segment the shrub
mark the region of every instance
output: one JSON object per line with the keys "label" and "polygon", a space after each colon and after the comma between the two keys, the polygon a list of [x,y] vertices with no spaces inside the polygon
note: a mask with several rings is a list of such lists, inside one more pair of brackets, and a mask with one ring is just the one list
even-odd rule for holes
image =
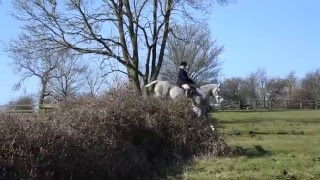
{"label": "shrub", "polygon": [[0,165],[0,172],[7,176],[25,178],[49,178],[68,179],[72,178],[91,179],[118,178],[148,178],[156,176],[164,176],[166,167],[172,163],[181,162],[197,155],[206,155],[215,156],[228,154],[230,150],[217,131],[211,130],[209,121],[198,119],[190,110],[188,101],[168,101],[137,95],[133,92],[123,90],[119,92],[113,92],[99,99],[88,99],[74,100],[63,105],[57,110],[48,115],[42,114],[36,115],[20,115],[10,116],[2,114],[0,121],[0,140],[1,144],[0,154],[1,158]]}

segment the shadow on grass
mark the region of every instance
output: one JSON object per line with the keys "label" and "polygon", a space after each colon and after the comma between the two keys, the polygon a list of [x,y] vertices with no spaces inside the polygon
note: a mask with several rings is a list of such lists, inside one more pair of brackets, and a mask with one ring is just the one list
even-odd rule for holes
{"label": "shadow on grass", "polygon": [[272,155],[273,154],[269,151],[264,149],[262,146],[258,145],[253,145],[252,147],[248,148],[244,148],[240,146],[236,146],[233,153],[233,156],[245,156],[249,158],[259,157],[263,157]]}
{"label": "shadow on grass", "polygon": [[248,123],[257,123],[265,121],[271,122],[270,121],[269,119],[240,119],[242,120],[237,120],[225,121],[221,121],[222,124],[233,124]]}
{"label": "shadow on grass", "polygon": [[245,119],[237,120],[227,121],[223,121],[213,117],[212,117],[209,119],[213,122],[212,123],[214,126],[215,127],[219,128],[228,126],[228,124],[242,124],[253,123],[257,123],[265,121],[270,122],[274,122],[273,120],[263,119]]}
{"label": "shadow on grass", "polygon": [[292,131],[287,131],[271,132],[263,132],[253,131],[249,131],[249,135],[257,135],[255,134],[262,135],[304,135],[304,131],[300,131],[290,130]]}
{"label": "shadow on grass", "polygon": [[[252,158],[267,157],[272,155],[273,154],[269,151],[265,149],[260,145],[253,145],[252,147],[248,148],[244,148],[240,146],[233,147],[234,149],[234,151],[230,154],[232,158],[233,157],[243,157]],[[192,165],[192,162],[191,161],[184,163],[175,165],[168,168],[167,173],[165,178],[168,179],[184,179],[183,174],[186,166],[188,166]]]}
{"label": "shadow on grass", "polygon": [[243,131],[231,130],[233,131],[222,133],[229,136],[243,136],[250,135],[251,137],[255,137],[257,135],[305,135],[305,132],[303,131],[297,131],[293,130],[289,131],[280,131],[276,132],[268,131],[270,132],[253,131]]}
{"label": "shadow on grass", "polygon": [[320,118],[308,118],[304,119],[289,119],[285,121],[287,122],[291,122],[289,123],[296,122],[297,122],[305,124],[319,124],[320,122]]}
{"label": "shadow on grass", "polygon": [[235,112],[240,113],[244,113],[261,112],[267,112],[265,113],[271,112],[269,113],[276,112],[282,112],[299,111],[314,111],[314,109],[254,109],[248,110],[242,109],[244,110],[239,109],[241,110],[215,110],[211,112],[218,113],[231,113]]}
{"label": "shadow on grass", "polygon": [[160,177],[163,179],[173,179],[177,180],[176,179],[180,180],[184,179],[182,175],[183,175],[184,171],[186,166],[190,166],[192,164],[191,160],[190,162],[181,163],[179,164],[173,165],[167,168],[166,172],[166,176],[164,177]]}

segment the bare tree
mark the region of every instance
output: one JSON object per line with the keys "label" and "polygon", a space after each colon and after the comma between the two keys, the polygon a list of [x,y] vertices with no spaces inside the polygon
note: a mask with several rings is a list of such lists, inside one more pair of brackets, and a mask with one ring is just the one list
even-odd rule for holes
{"label": "bare tree", "polygon": [[198,82],[211,82],[216,79],[219,73],[220,69],[220,63],[218,57],[223,52],[223,47],[217,45],[216,41],[212,40],[211,35],[209,30],[199,27],[193,24],[186,24],[184,25],[175,27],[173,33],[169,37],[165,55],[165,59],[164,67],[161,71],[161,76],[167,79],[174,81],[176,80],[176,75],[180,62],[184,61],[188,62],[189,69],[188,70],[191,78]]}
{"label": "bare tree", "polygon": [[310,72],[306,74],[304,78],[302,80],[302,87],[303,91],[302,98],[308,100],[312,100],[316,102],[319,102],[320,100],[320,67],[313,72]]}
{"label": "bare tree", "polygon": [[291,71],[286,77],[288,88],[287,86],[288,90],[288,95],[287,99],[290,100],[291,100],[294,95],[298,89],[298,77],[296,76],[294,71]]}
{"label": "bare tree", "polygon": [[266,107],[266,91],[265,86],[268,81],[268,79],[267,74],[265,69],[258,69],[253,75],[256,79],[256,85],[257,91],[256,89],[257,97],[256,102],[257,104],[255,105],[259,105],[264,108]]}
{"label": "bare tree", "polygon": [[286,96],[286,93],[285,88],[288,87],[288,82],[286,79],[278,78],[272,78],[266,83],[266,87],[267,93],[266,92],[268,103],[268,107],[271,108],[276,103],[277,99],[277,98],[281,97]]}
{"label": "bare tree", "polygon": [[[13,0],[14,5],[17,13],[12,14],[19,20],[27,22],[23,27],[25,32],[34,37],[41,37],[40,42],[45,41],[56,49],[72,49],[77,51],[82,54],[95,54],[102,55],[111,59],[115,59],[125,67],[127,76],[130,81],[138,91],[142,91],[141,85],[139,79],[142,79],[144,84],[157,79],[163,63],[163,59],[169,33],[174,25],[179,23],[181,19],[200,22],[190,13],[196,10],[203,12],[207,12],[215,1],[199,0],[201,1],[187,0],[107,0],[103,1],[81,0],[67,0],[63,1],[49,0]],[[216,0],[221,4],[226,3],[228,0]],[[39,50],[43,50],[47,47],[39,47]]]}
{"label": "bare tree", "polygon": [[224,80],[221,85],[221,94],[225,100],[238,101],[242,100],[243,98],[241,97],[240,88],[243,81],[241,78],[237,78],[233,77],[235,78],[229,78]]}
{"label": "bare tree", "polygon": [[225,100],[234,102],[239,102],[241,107],[244,105],[250,104],[254,104],[251,102],[253,97],[255,97],[254,91],[253,93],[252,88],[253,87],[251,83],[250,78],[243,79],[243,78],[236,77],[232,77],[232,78],[225,79],[222,83],[221,88],[221,94],[224,98]]}
{"label": "bare tree", "polygon": [[247,94],[248,95],[246,101],[246,103],[253,105],[257,105],[256,104],[259,98],[258,95],[258,89],[260,85],[260,81],[258,79],[256,75],[256,73],[251,73],[245,80],[242,88],[246,88]]}
{"label": "bare tree", "polygon": [[245,85],[248,92],[247,103],[257,106],[262,105],[265,107],[266,97],[266,87],[265,89],[266,84],[268,81],[268,79],[266,71],[263,69],[258,69],[256,72],[250,73],[248,77],[245,80],[244,87]]}
{"label": "bare tree", "polygon": [[20,89],[22,82],[29,78],[33,77],[37,77],[40,82],[40,91],[38,103],[40,107],[43,103],[46,96],[48,96],[48,91],[47,87],[49,82],[53,77],[53,72],[60,62],[61,58],[57,52],[51,51],[35,51],[33,47],[36,46],[40,46],[44,43],[39,44],[35,44],[33,40],[29,36],[24,36],[22,41],[13,41],[6,50],[10,52],[10,55],[13,60],[12,64],[14,68],[21,76],[20,81],[15,85],[14,89],[16,90]]}
{"label": "bare tree", "polygon": [[78,56],[71,54],[65,54],[63,57],[63,61],[59,63],[56,69],[54,69],[54,76],[49,82],[50,95],[54,97],[57,100],[61,101],[65,101],[76,95],[83,87],[86,81],[85,80],[85,73],[87,70],[87,66],[81,63],[80,64],[80,59]]}
{"label": "bare tree", "polygon": [[85,76],[85,85],[86,91],[89,95],[91,97],[95,97],[101,93],[104,89],[104,85],[106,84],[107,79],[104,73],[101,71],[96,70],[91,68],[91,69],[88,70]]}

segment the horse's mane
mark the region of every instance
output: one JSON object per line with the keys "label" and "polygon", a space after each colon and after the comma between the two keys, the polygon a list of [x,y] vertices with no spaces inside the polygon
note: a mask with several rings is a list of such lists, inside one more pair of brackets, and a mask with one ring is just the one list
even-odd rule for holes
{"label": "horse's mane", "polygon": [[205,97],[207,97],[209,94],[210,90],[211,90],[215,89],[219,87],[219,84],[206,84],[208,85],[204,85],[199,87],[200,91],[202,91],[201,94]]}
{"label": "horse's mane", "polygon": [[201,86],[200,85],[200,89],[204,91],[209,89],[218,88],[219,86],[219,84],[209,84]]}

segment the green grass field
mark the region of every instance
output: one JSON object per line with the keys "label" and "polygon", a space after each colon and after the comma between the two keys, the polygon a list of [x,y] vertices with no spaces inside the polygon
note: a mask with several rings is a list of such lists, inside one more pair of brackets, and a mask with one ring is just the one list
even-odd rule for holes
{"label": "green grass field", "polygon": [[184,167],[181,174],[173,178],[194,179],[288,179],[320,179],[320,111],[288,111],[266,112],[216,112],[211,116],[219,122],[219,129],[225,137],[230,145],[235,147],[239,146],[244,155],[237,155],[232,157],[216,158],[201,158]]}

